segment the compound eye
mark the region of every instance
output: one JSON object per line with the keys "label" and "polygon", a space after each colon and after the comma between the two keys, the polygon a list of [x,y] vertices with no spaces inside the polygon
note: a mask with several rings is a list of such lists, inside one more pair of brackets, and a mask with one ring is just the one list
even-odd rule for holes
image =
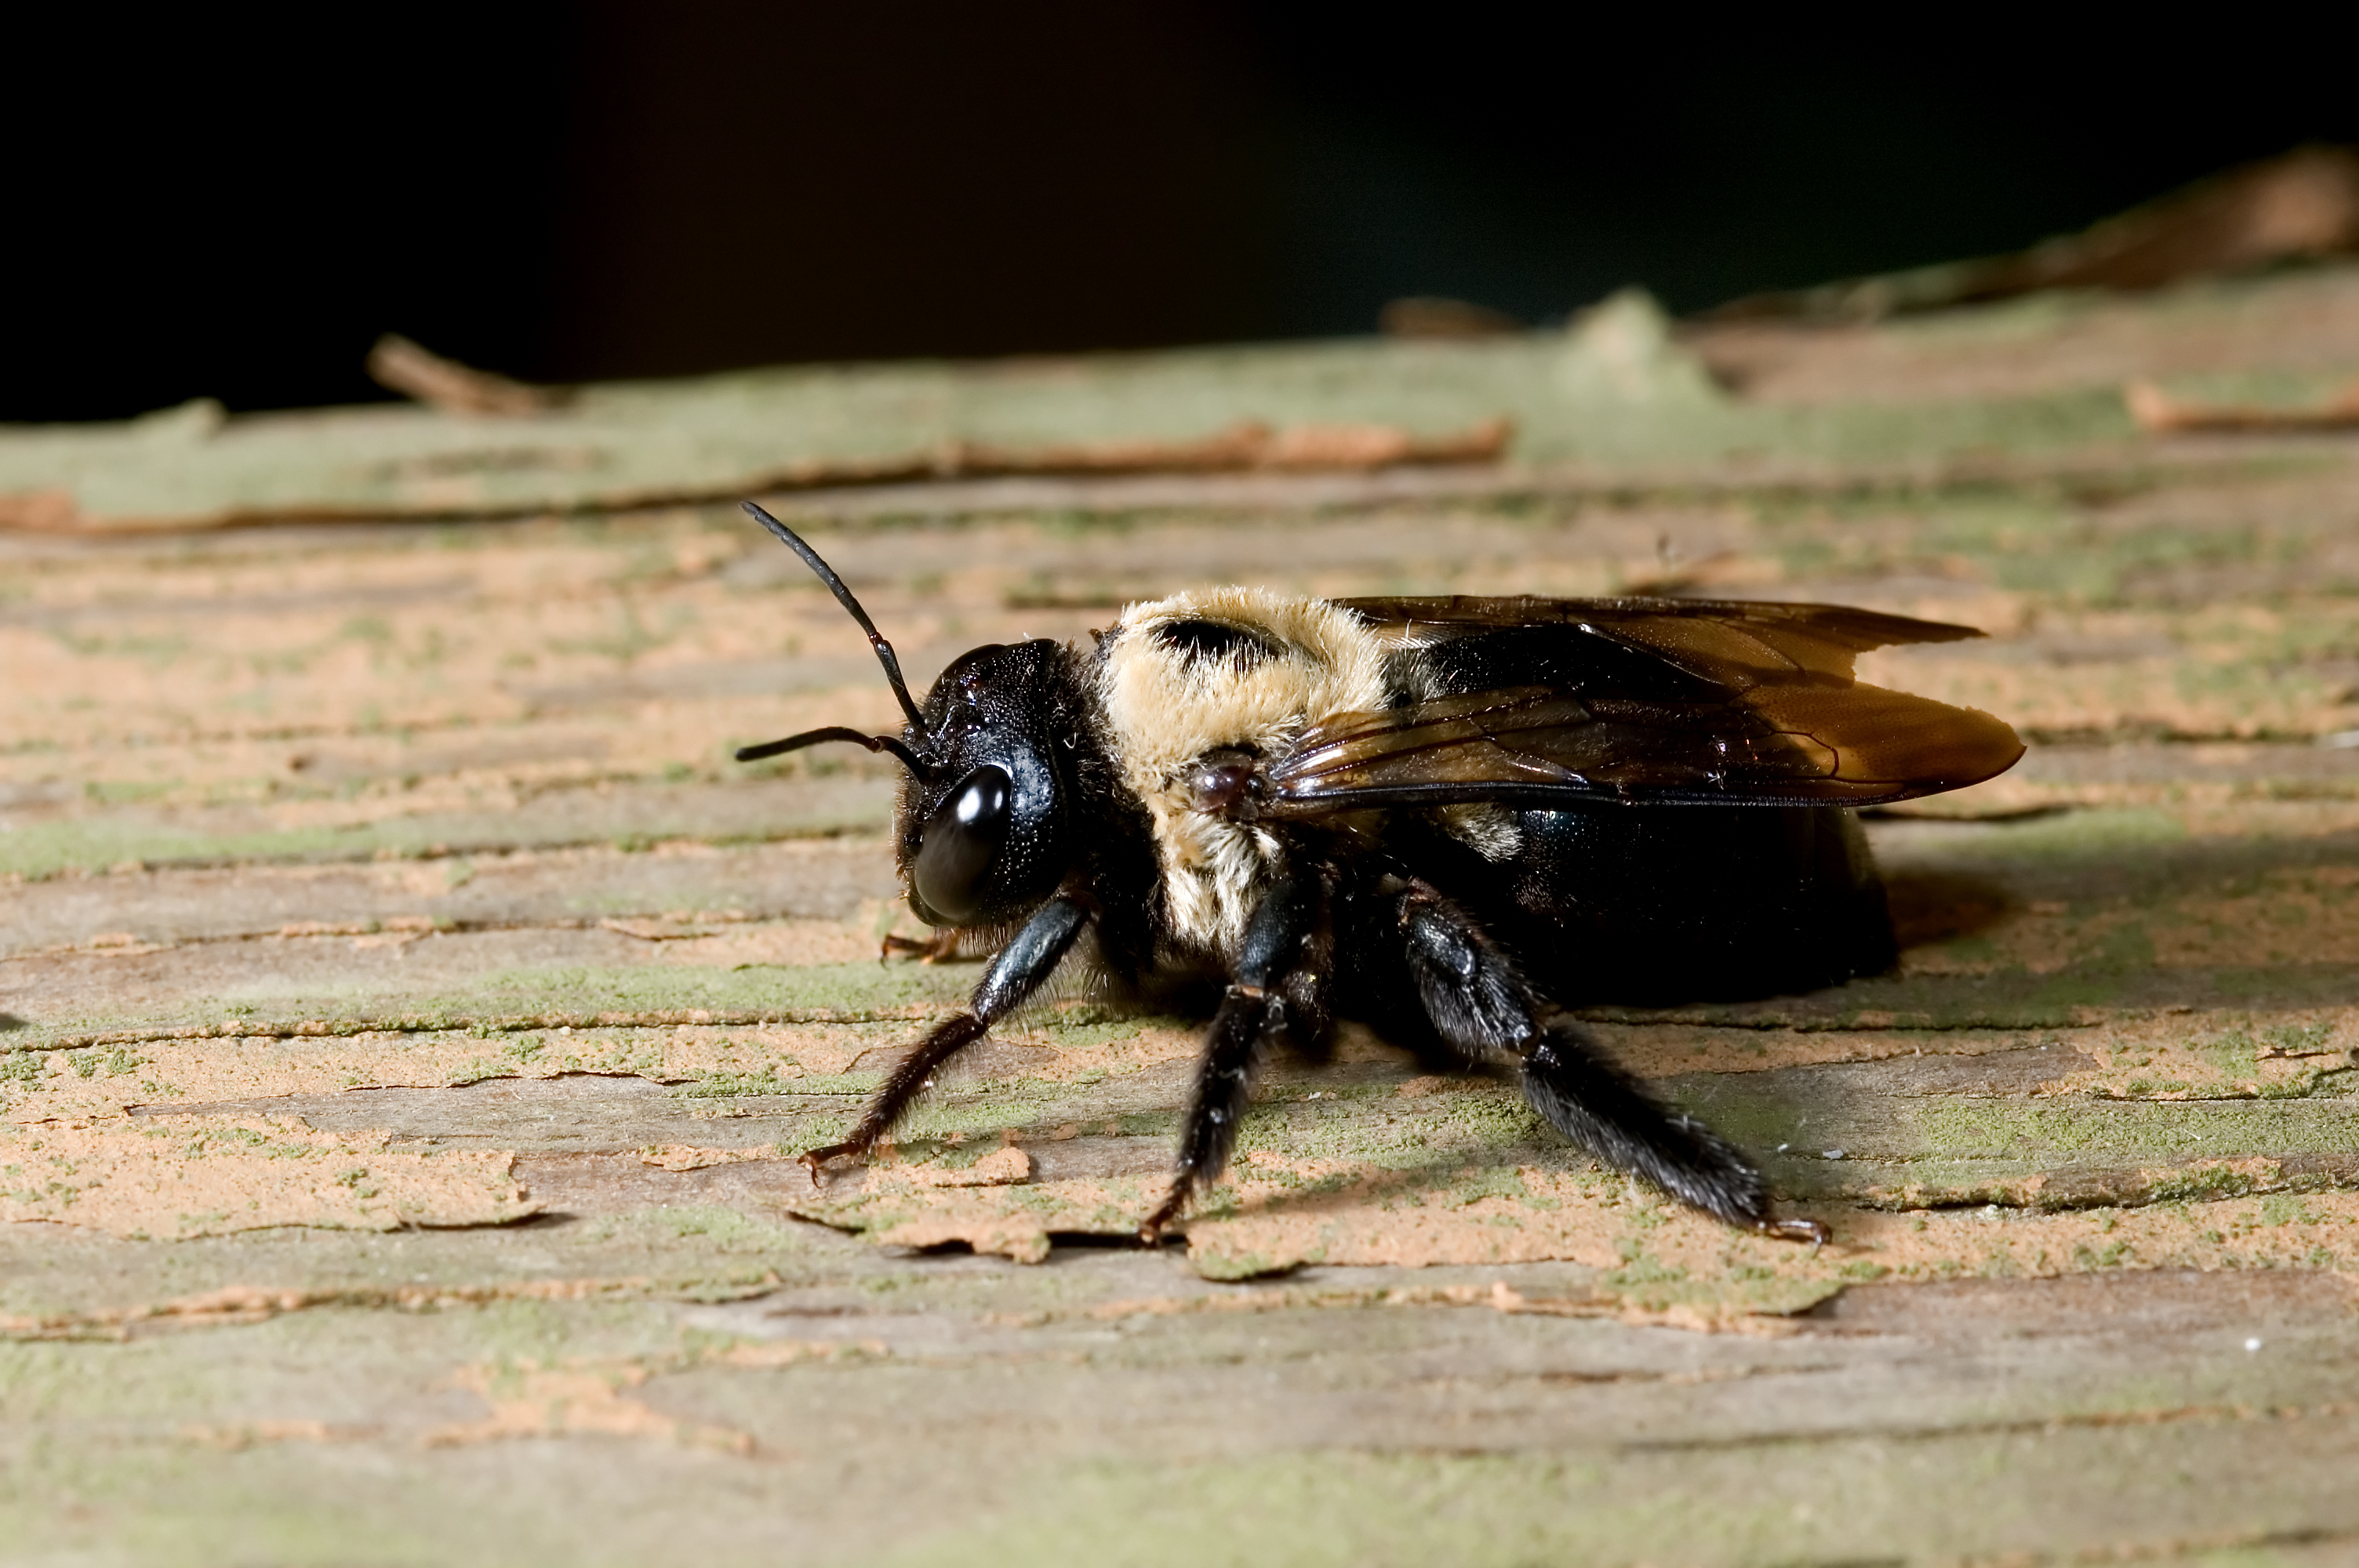
{"label": "compound eye", "polygon": [[934,813],[923,828],[913,871],[914,888],[925,906],[951,925],[961,924],[972,917],[984,902],[984,882],[1006,838],[1009,822],[1012,785],[1008,773],[995,766],[984,766],[969,774]]}

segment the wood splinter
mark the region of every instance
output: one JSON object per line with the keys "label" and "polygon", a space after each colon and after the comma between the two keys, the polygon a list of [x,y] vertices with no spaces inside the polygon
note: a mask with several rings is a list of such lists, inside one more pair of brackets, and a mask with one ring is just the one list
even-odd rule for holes
{"label": "wood splinter", "polygon": [[445,413],[527,418],[549,411],[562,399],[553,390],[533,386],[438,355],[402,335],[389,333],[379,338],[364,362],[369,374],[380,384]]}

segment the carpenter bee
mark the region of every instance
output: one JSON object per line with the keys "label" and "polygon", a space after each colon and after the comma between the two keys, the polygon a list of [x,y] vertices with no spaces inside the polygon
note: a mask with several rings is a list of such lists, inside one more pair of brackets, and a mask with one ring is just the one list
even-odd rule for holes
{"label": "carpenter bee", "polygon": [[911,908],[927,924],[995,951],[966,1011],[935,1026],[892,1072],[848,1139],[802,1155],[816,1182],[829,1162],[867,1155],[950,1060],[1072,965],[1101,989],[1138,992],[1186,979],[1220,988],[1166,1195],[1139,1227],[1151,1243],[1225,1168],[1257,1066],[1277,1040],[1316,1054],[1340,1017],[1354,1017],[1436,1064],[1514,1070],[1529,1104],[1597,1159],[1731,1225],[1777,1236],[1823,1240],[1815,1221],[1775,1217],[1762,1177],[1739,1152],[1696,1119],[1668,1108],[1592,1050],[1563,1010],[1605,1000],[1668,1000],[1800,990],[1887,968],[1896,955],[1881,888],[1854,812],[1995,777],[2024,752],[2011,728],[1989,715],[1854,682],[1857,652],[1979,636],[1975,630],[1834,606],[1658,599],[1396,598],[1326,600],[1242,587],[1194,591],[1130,606],[1087,650],[1046,640],[974,648],[915,701],[890,646],[841,579],[793,532],[751,503],[745,510],[808,564],[868,636],[908,720],[897,737],[829,727],[736,752],[744,762],[838,741],[892,754],[906,769],[894,839]]}

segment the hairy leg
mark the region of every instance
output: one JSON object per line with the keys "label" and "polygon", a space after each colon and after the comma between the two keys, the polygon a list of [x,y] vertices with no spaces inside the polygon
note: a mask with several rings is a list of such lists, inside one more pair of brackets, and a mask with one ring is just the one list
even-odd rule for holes
{"label": "hairy leg", "polygon": [[1272,1035],[1284,1022],[1284,1003],[1261,989],[1235,983],[1229,988],[1210,1031],[1195,1088],[1183,1123],[1172,1183],[1164,1199],[1140,1227],[1140,1240],[1152,1245],[1163,1228],[1180,1215],[1196,1190],[1217,1180],[1233,1151],[1240,1120],[1248,1104],[1252,1079]]}
{"label": "hairy leg", "polygon": [[1266,896],[1251,921],[1228,988],[1209,1033],[1180,1140],[1173,1182],[1163,1201],[1140,1227],[1140,1240],[1151,1244],[1197,1193],[1219,1178],[1234,1148],[1256,1071],[1276,1036],[1289,1030],[1307,1037],[1323,1033],[1326,1022],[1321,976],[1325,969],[1324,892],[1313,876],[1302,875],[1280,883]]}
{"label": "hairy leg", "polygon": [[894,953],[906,953],[918,956],[920,961],[930,966],[957,957],[962,933],[958,928],[944,928],[929,937],[920,939],[889,934],[882,938],[879,953],[880,962],[887,961]]}
{"label": "hairy leg", "polygon": [[936,1071],[964,1048],[983,1037],[993,1023],[1018,1007],[1052,975],[1089,921],[1087,911],[1072,899],[1058,898],[1044,905],[995,957],[971,998],[970,1011],[944,1021],[927,1034],[916,1050],[893,1071],[849,1137],[841,1143],[808,1150],[800,1158],[816,1183],[823,1166],[833,1159],[864,1157],[931,1083]]}
{"label": "hairy leg", "polygon": [[1614,1168],[1636,1174],[1669,1195],[1730,1224],[1771,1235],[1823,1242],[1827,1232],[1813,1221],[1773,1218],[1765,1183],[1745,1158],[1696,1119],[1664,1108],[1634,1081],[1587,1050],[1569,1022],[1548,1017],[1550,1010],[1469,915],[1429,887],[1413,882],[1399,895],[1398,922],[1409,974],[1440,1040],[1473,1062],[1516,1065],[1527,1100],[1571,1140]]}

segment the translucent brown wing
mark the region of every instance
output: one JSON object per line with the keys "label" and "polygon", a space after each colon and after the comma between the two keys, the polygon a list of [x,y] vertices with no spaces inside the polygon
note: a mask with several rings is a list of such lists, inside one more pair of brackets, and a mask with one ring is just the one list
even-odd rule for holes
{"label": "translucent brown wing", "polygon": [[1368,623],[1381,640],[1396,645],[1425,646],[1511,628],[1557,627],[1578,631],[1650,654],[1691,675],[1743,690],[1758,680],[1813,674],[1850,680],[1856,654],[1882,646],[1967,640],[1984,635],[1973,628],[1828,604],[1633,598],[1600,599],[1442,596],[1355,599],[1336,601]]}
{"label": "translucent brown wing", "polygon": [[1330,715],[1268,765],[1260,816],[1299,818],[1372,806],[1489,802],[1545,807],[1593,801],[1861,806],[1897,801],[1978,783],[2009,768],[2024,750],[2010,727],[1989,715],[1854,682],[1854,658],[1870,647],[1976,637],[1975,630],[1834,606],[1624,599],[1605,600],[1439,598],[1342,600],[1412,665],[1429,696],[1384,711]]}

